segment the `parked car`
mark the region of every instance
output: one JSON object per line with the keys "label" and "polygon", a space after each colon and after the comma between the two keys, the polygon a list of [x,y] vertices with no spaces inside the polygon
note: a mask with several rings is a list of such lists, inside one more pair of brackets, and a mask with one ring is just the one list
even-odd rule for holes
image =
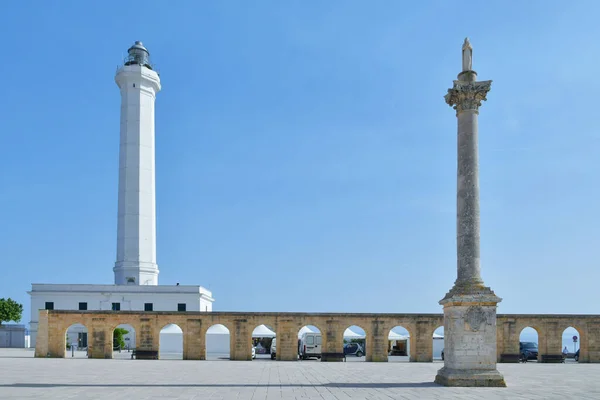
{"label": "parked car", "polygon": [[321,354],[322,338],[321,333],[309,332],[305,332],[302,336],[300,340],[300,357],[305,360],[311,357],[321,358]]}
{"label": "parked car", "polygon": [[364,355],[364,351],[361,345],[357,343],[348,343],[343,346],[344,355],[354,355],[358,357],[362,357]]}
{"label": "parked car", "polygon": [[533,342],[520,342],[520,353],[521,361],[525,362],[529,360],[537,360],[538,356],[538,347],[537,343]]}
{"label": "parked car", "polygon": [[270,350],[271,359],[274,360],[276,359],[276,338],[273,338],[271,345]]}
{"label": "parked car", "polygon": [[575,354],[574,357],[575,361],[578,362],[579,360],[579,349],[578,349]]}

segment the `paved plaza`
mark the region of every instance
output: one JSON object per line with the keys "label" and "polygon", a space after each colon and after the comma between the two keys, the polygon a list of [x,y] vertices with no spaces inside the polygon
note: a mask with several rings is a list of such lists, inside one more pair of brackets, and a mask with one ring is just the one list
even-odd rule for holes
{"label": "paved plaza", "polygon": [[252,361],[192,361],[170,360],[149,361],[128,359],[100,360],[80,358],[68,359],[34,359],[30,350],[12,349],[0,349],[0,399],[7,399],[148,399],[460,399],[596,399],[600,398],[600,364],[578,364],[573,362],[564,364],[499,364],[498,368],[505,376],[509,388],[445,388],[432,383],[438,369],[442,366],[442,362],[424,363],[392,362],[388,363],[365,363],[352,359],[345,363],[322,363],[317,361],[279,362],[263,359]]}

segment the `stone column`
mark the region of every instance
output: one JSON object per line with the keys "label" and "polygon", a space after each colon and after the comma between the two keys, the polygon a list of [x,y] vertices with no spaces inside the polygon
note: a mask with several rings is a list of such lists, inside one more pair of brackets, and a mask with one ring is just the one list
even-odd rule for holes
{"label": "stone column", "polygon": [[517,331],[516,319],[508,319],[504,318],[503,320],[497,320],[497,362],[506,363],[518,363],[520,358],[519,343],[519,334]]}
{"label": "stone column", "polygon": [[[156,351],[160,353],[160,332],[161,328],[158,326],[158,322],[155,316],[141,316],[139,320],[139,333],[136,331],[136,348],[142,350]],[[136,359],[142,359],[145,357],[143,356],[136,355]]]}
{"label": "stone column", "polygon": [[366,361],[371,362],[388,362],[388,343],[389,329],[386,329],[385,321],[377,319],[371,321],[370,328],[366,333]]}
{"label": "stone column", "polygon": [[319,328],[323,327],[325,331],[321,331],[322,339],[322,353],[321,362],[338,362],[343,360],[336,358],[331,358],[323,355],[323,353],[343,353],[343,333],[345,329],[339,319],[332,318],[325,320],[325,323],[320,325]]}
{"label": "stone column", "polygon": [[548,347],[548,338],[549,332],[545,329],[545,325],[541,325],[542,327],[541,329],[537,330],[538,334],[538,362],[541,362],[541,356],[544,355],[549,354]]}
{"label": "stone column", "polygon": [[432,334],[435,329],[429,321],[416,321],[416,329],[414,330],[415,336],[411,338],[411,361],[416,362],[433,362],[433,338]]}
{"label": "stone column", "polygon": [[277,332],[276,339],[277,339],[276,346],[276,359],[279,361],[298,361],[298,346],[297,335],[299,329],[294,318],[284,318],[280,317],[277,321],[276,334]]}
{"label": "stone column", "polygon": [[478,116],[480,107],[491,87],[491,81],[476,81],[477,75],[472,69],[472,47],[466,38],[463,47],[463,69],[445,97],[446,102],[456,110],[458,122],[457,209],[457,278],[453,287],[440,302],[444,309],[445,360],[443,368],[438,371],[435,382],[447,386],[482,386],[505,387],[504,377],[496,370],[496,306],[501,300],[490,288],[484,286],[480,273],[479,189],[478,166]]}
{"label": "stone column", "polygon": [[48,317],[48,351],[49,357],[55,358],[65,358],[66,354],[66,342],[65,337],[67,328],[63,322],[60,317],[55,314],[50,314]]}
{"label": "stone column", "polygon": [[504,335],[505,323],[499,322],[497,319],[496,340],[496,359],[497,363],[498,363],[502,362],[501,356],[504,352],[505,354],[504,347]]}
{"label": "stone column", "polygon": [[557,321],[547,321],[542,327],[543,335],[538,333],[538,346],[539,350],[538,357],[538,362],[547,362],[542,360],[542,356],[548,355],[555,356],[562,356],[562,334],[563,330]]}
{"label": "stone column", "polygon": [[48,310],[40,310],[38,320],[38,330],[35,351],[35,357],[47,357],[49,353],[49,337],[48,314]]}
{"label": "stone column", "polygon": [[206,360],[206,345],[205,340],[207,328],[200,319],[188,319],[185,325],[185,328],[183,332],[183,360]]}
{"label": "stone column", "polygon": [[230,332],[230,359],[240,361],[252,361],[252,332],[249,328],[249,324],[247,319],[236,319],[232,322],[234,327]]}
{"label": "stone column", "polygon": [[88,327],[88,357],[98,359],[111,359],[113,350],[112,343],[112,337],[113,333],[110,329],[106,327],[107,323],[105,317],[93,317],[91,323]]}
{"label": "stone column", "polygon": [[581,345],[580,354],[580,358],[579,362],[592,363],[600,363],[600,323],[594,321],[587,323],[587,328],[585,333],[580,332],[581,335],[586,334],[587,338],[586,337]]}

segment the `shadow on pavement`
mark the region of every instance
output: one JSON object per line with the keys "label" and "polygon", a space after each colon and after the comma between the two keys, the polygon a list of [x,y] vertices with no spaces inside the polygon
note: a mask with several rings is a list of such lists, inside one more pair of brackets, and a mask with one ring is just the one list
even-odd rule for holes
{"label": "shadow on pavement", "polygon": [[196,384],[133,384],[129,383],[125,384],[78,384],[30,383],[0,384],[0,387],[25,388],[48,388],[93,387],[121,387],[125,388],[134,387],[226,387],[232,388],[237,387],[254,387],[258,388],[265,387],[316,387],[339,388],[423,388],[431,387],[432,388],[441,387],[433,382],[417,382],[395,383],[337,383],[333,382],[324,384],[249,384],[240,383],[222,384],[204,384],[200,383]]}

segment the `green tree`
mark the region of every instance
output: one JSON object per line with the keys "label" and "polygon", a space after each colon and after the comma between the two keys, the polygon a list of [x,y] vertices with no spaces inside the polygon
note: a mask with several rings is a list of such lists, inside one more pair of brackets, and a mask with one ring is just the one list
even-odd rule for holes
{"label": "green tree", "polygon": [[23,310],[23,306],[10,298],[6,299],[2,298],[0,300],[0,324],[11,321],[20,322]]}
{"label": "green tree", "polygon": [[125,342],[123,336],[127,334],[128,330],[121,328],[116,328],[113,333],[113,346],[115,347],[119,347],[122,349],[126,347]]}

